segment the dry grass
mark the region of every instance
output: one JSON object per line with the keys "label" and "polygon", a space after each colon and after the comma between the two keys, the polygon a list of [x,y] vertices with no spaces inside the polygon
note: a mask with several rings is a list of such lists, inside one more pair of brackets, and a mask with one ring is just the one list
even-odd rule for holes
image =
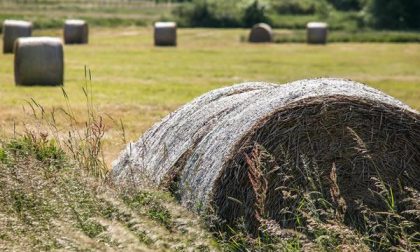
{"label": "dry grass", "polygon": [[197,218],[178,206],[168,193],[146,190],[121,190],[92,177],[83,169],[76,166],[55,141],[49,141],[43,136],[28,132],[24,136],[2,141],[0,153],[0,250],[15,250],[19,251],[36,250],[42,251],[62,249],[68,251],[90,250],[97,251],[109,250],[152,251],[183,250],[189,249],[207,251],[215,249],[210,235],[201,228],[202,224]]}
{"label": "dry grass", "polygon": [[[350,78],[370,84],[403,101],[415,108],[419,108],[420,76],[417,70],[420,66],[420,45],[416,44],[330,44],[325,47],[321,47],[293,44],[269,45],[254,45],[239,42],[240,34],[248,36],[249,30],[233,29],[222,30],[212,29],[178,29],[179,43],[178,48],[153,48],[153,28],[133,28],[127,27],[116,30],[105,28],[92,28],[89,46],[65,46],[65,88],[73,107],[75,116],[80,118],[85,110],[83,88],[85,64],[92,70],[94,102],[100,110],[124,122],[128,141],[137,139],[140,134],[165,115],[204,92],[222,86],[249,80],[261,81],[284,82],[309,77],[330,76]],[[26,100],[33,98],[48,109],[65,107],[60,89],[43,87],[16,88],[13,79],[13,55],[0,55],[0,97],[2,101],[0,105],[0,126],[9,136],[14,125],[26,120],[26,116],[22,111],[22,106]],[[108,164],[115,159],[124,145],[118,130],[107,129],[104,137],[106,146],[104,153]],[[62,30],[35,30],[34,35],[62,36]],[[113,125],[112,121],[104,117],[105,125]]]}
{"label": "dry grass", "polygon": [[[84,81],[84,65],[88,65],[92,70],[92,100],[96,110],[104,111],[103,118],[104,130],[102,150],[107,164],[114,160],[127,141],[136,140],[140,134],[165,115],[202,93],[221,86],[248,80],[283,82],[309,77],[332,76],[349,78],[367,83],[384,91],[419,109],[420,76],[418,70],[420,63],[420,45],[416,44],[330,44],[323,48],[293,44],[271,45],[253,45],[239,42],[240,35],[247,35],[249,30],[179,29],[179,46],[175,48],[154,48],[152,37],[154,31],[150,28],[126,28],[117,30],[100,28],[93,28],[90,46],[73,46],[65,47],[65,88],[76,122],[73,126],[83,134],[85,129],[86,99],[83,91]],[[37,87],[14,87],[12,55],[0,55],[0,97],[2,101],[0,105],[0,124],[4,138],[8,138],[25,125],[36,127],[35,121],[27,119],[33,114],[28,108],[25,113],[21,107],[33,98],[47,111],[66,109],[67,105],[60,88]],[[244,245],[265,247],[264,241],[269,243],[276,240],[268,235],[257,238],[249,238],[246,233],[235,230],[234,235],[227,239],[226,246],[236,248]],[[125,245],[125,240],[129,241],[127,246],[138,246],[148,248],[147,244],[137,242],[137,237],[141,236],[141,232],[128,232],[115,238]],[[126,224],[99,218],[98,223],[105,227],[110,223],[117,223],[107,227],[111,237],[126,229]],[[70,225],[68,230],[72,230],[69,236],[70,243],[77,243],[79,238],[91,246],[95,246],[90,237],[86,238],[82,231],[73,231]],[[285,232],[291,237],[284,246],[290,250],[302,248],[306,241]],[[61,36],[61,30],[36,30],[34,35],[52,35]],[[151,222],[142,227],[142,231],[152,229],[159,221],[159,217],[153,218],[146,214]],[[57,125],[61,130],[68,126],[66,116],[60,116]],[[368,222],[383,221],[365,209]],[[126,136],[122,136],[120,118],[124,123]],[[391,228],[395,226],[390,218],[386,227]],[[269,234],[277,229],[267,224]],[[2,221],[10,214],[0,213]],[[321,231],[319,240],[326,240]],[[170,211],[172,217],[179,210]],[[55,232],[62,232],[67,226],[63,227]],[[190,218],[187,213],[182,222]],[[118,204],[125,204],[119,197]],[[34,164],[33,169],[42,165]],[[9,235],[16,234],[9,230]],[[386,244],[386,240],[378,243]],[[24,175],[28,178],[33,175]],[[143,220],[142,216],[137,219]]]}

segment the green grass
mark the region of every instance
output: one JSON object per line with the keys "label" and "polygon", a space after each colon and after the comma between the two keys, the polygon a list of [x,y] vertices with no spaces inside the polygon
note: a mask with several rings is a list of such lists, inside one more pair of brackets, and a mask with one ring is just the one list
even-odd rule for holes
{"label": "green grass", "polygon": [[[339,15],[335,12],[327,20],[337,20],[330,35],[330,42],[367,42],[363,43],[330,43],[325,46],[286,43],[304,41],[305,31],[276,30],[277,42],[284,43],[258,45],[241,42],[241,38],[248,36],[248,29],[178,29],[179,46],[175,48],[155,48],[152,42],[153,30],[149,27],[136,28],[132,26],[148,25],[156,20],[169,18],[173,5],[156,5],[149,1],[99,4],[98,0],[88,2],[56,0],[43,0],[36,3],[19,1],[2,1],[0,19],[11,18],[27,19],[35,22],[35,35],[62,36],[61,26],[65,18],[84,18],[91,24],[90,44],[81,46],[65,46],[65,89],[76,119],[80,119],[76,127],[83,132],[92,126],[82,123],[86,118],[86,95],[82,92],[85,82],[85,65],[92,69],[93,103],[105,120],[105,130],[103,151],[108,164],[117,157],[126,140],[132,141],[162,117],[207,91],[224,86],[246,81],[264,81],[282,83],[299,79],[329,76],[347,78],[362,82],[385,92],[420,110],[420,43],[367,43],[372,42],[419,42],[419,33],[385,32],[366,32],[354,34],[337,30],[352,30],[356,26],[354,14]],[[231,251],[247,249],[265,251],[329,250],[350,248],[363,250],[365,246],[388,248],[394,236],[406,240],[408,232],[398,221],[402,218],[395,214],[395,206],[402,203],[394,200],[393,191],[385,187],[378,193],[389,206],[392,215],[366,211],[367,232],[361,234],[346,228],[337,221],[335,225],[320,221],[316,218],[319,212],[335,217],[333,207],[315,207],[314,203],[324,199],[315,191],[303,195],[299,207],[289,209],[296,217],[298,235],[287,230],[278,237],[272,237],[273,227],[263,226],[259,237],[252,238],[239,226],[227,233],[216,233],[216,243],[194,215],[178,205],[168,193],[151,190],[133,190],[121,191],[89,175],[92,163],[76,160],[60,147],[67,138],[60,135],[69,129],[69,117],[57,116],[57,122],[56,141],[48,141],[39,120],[31,117],[32,111],[27,102],[33,99],[48,113],[53,109],[68,109],[61,89],[56,87],[15,87],[13,77],[13,55],[0,54],[0,123],[3,139],[0,149],[0,249],[25,250],[31,249],[98,250],[109,248],[121,249],[168,250],[193,248],[197,250],[216,249]],[[316,16],[273,16],[274,26],[288,28],[304,28],[307,21],[315,20]],[[82,137],[72,149],[88,150],[97,148]],[[304,234],[311,240],[309,249],[301,239],[300,234]],[[120,131],[119,118],[124,124],[126,136]],[[23,137],[15,137],[23,130],[29,133]],[[99,154],[90,158],[102,158]]]}
{"label": "green grass", "polygon": [[[389,31],[381,31],[363,30],[355,32],[345,31],[336,31],[332,30],[334,31],[329,31],[328,38],[329,43],[349,42],[362,43],[370,43],[368,42],[377,43],[420,43],[420,32]],[[306,43],[306,30],[294,30],[292,31],[281,31],[274,35],[274,40],[277,43]],[[247,37],[243,37],[244,42]]]}
{"label": "green grass", "polygon": [[[312,46],[304,44],[272,44],[258,45],[240,42],[240,37],[249,34],[245,29],[179,29],[179,46],[175,48],[155,48],[152,40],[153,32],[151,28],[132,28],[97,28],[91,29],[89,46],[65,46],[65,88],[77,117],[85,111],[85,97],[82,91],[84,83],[84,66],[86,65],[92,70],[93,100],[100,110],[124,122],[127,140],[134,140],[151,125],[170,112],[207,91],[224,86],[247,81],[264,81],[282,83],[295,80],[325,76],[347,78],[362,82],[379,89],[403,101],[416,109],[420,109],[420,71],[420,44],[390,44],[354,43],[336,44],[332,43],[325,46]],[[15,87],[13,77],[13,55],[3,53],[0,57],[0,110],[2,114],[0,125],[6,134],[11,134],[14,126],[19,127],[25,121],[30,124],[22,108],[26,100],[34,99],[48,109],[66,106],[60,88],[48,87]],[[113,124],[108,118],[105,139],[105,155],[108,162],[114,160],[124,145],[121,140],[121,132],[112,128]],[[35,35],[61,36],[61,30],[36,30]]]}
{"label": "green grass", "polygon": [[34,28],[57,28],[63,26],[63,20],[69,18],[79,18],[87,20],[90,25],[103,26],[144,26],[160,19],[171,16],[171,12],[174,5],[162,4],[155,4],[154,1],[128,1],[112,0],[102,1],[98,0],[86,1],[81,1],[73,0],[69,1],[63,0],[39,1],[21,1],[5,0],[0,2],[0,21],[7,19],[22,19],[34,22]]}
{"label": "green grass", "polygon": [[[387,209],[383,210],[372,209],[360,202],[360,210],[363,217],[350,228],[342,223],[343,213],[329,201],[329,191],[322,191],[321,184],[309,182],[320,180],[319,174],[312,171],[306,171],[309,188],[298,184],[288,184],[282,188],[286,203],[282,210],[288,222],[295,223],[292,227],[274,223],[262,217],[258,235],[251,236],[243,222],[232,228],[218,230],[213,226],[206,225],[198,217],[176,203],[174,198],[168,193],[154,189],[133,187],[118,188],[109,181],[92,177],[79,167],[74,165],[56,141],[46,140],[45,136],[31,133],[7,139],[2,139],[0,146],[0,250],[25,251],[30,250],[45,251],[49,250],[86,251],[120,250],[129,251],[216,251],[324,251],[388,251],[392,249],[398,250],[417,251],[419,247],[418,220],[419,214],[416,209],[420,201],[420,196],[414,188],[401,188],[398,194],[381,180],[372,178],[375,185],[373,193],[377,202],[386,204]],[[205,220],[217,220],[214,216],[208,215]],[[318,169],[310,164],[303,169]],[[336,175],[331,179],[337,185]],[[286,180],[295,181],[293,175]],[[262,169],[257,165],[255,169]]]}
{"label": "green grass", "polygon": [[271,21],[273,27],[285,29],[303,29],[305,28],[307,23],[318,19],[316,15],[292,15],[288,14],[280,15],[276,14],[270,16]]}
{"label": "green grass", "polygon": [[[165,251],[178,249],[182,251],[188,248],[205,251],[214,250],[213,240],[208,232],[204,230],[198,218],[180,207],[168,193],[132,188],[125,190],[118,190],[109,183],[95,179],[71,162],[71,157],[67,157],[57,144],[32,133],[22,136],[0,141],[2,157],[0,161],[0,251],[26,251],[30,250],[43,251],[55,250],[76,251],[101,251],[108,250],[141,251]],[[147,196],[147,204],[134,204],[138,194]],[[126,200],[131,197],[131,201]]]}

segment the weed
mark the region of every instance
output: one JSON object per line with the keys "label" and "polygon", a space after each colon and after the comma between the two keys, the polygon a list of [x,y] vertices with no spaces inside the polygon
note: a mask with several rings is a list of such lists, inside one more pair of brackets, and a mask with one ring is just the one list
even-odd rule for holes
{"label": "weed", "polygon": [[139,211],[146,211],[147,216],[163,225],[168,229],[172,229],[171,228],[173,224],[171,215],[167,208],[162,205],[162,198],[158,194],[146,191],[137,191],[139,192],[127,194],[129,193],[125,193],[122,197],[126,204],[130,206],[134,210]]}
{"label": "weed", "polygon": [[148,216],[162,224],[167,228],[170,229],[172,226],[171,215],[169,211],[166,208],[159,204],[153,204],[148,211]]}
{"label": "weed", "polygon": [[[92,81],[91,71],[85,67],[85,83],[82,89],[86,102],[86,117],[83,122],[77,119],[70,103],[69,96],[63,87],[62,93],[66,103],[66,109],[53,109],[50,113],[40,104],[34,100],[28,101],[30,114],[33,118],[38,126],[37,131],[46,131],[47,133],[42,132],[38,133],[41,137],[40,142],[41,147],[37,153],[39,159],[48,158],[52,155],[57,155],[58,150],[55,144],[50,144],[54,141],[70,155],[71,160],[75,161],[77,165],[96,177],[104,179],[109,170],[104,160],[103,153],[103,145],[102,143],[106,129],[102,115],[98,114],[93,104]],[[59,113],[69,125],[65,129],[60,129],[58,122]],[[27,136],[34,141],[38,140],[36,137],[37,133],[33,133],[28,130]],[[50,133],[53,140],[47,141]],[[81,130],[78,125],[85,125]],[[16,146],[22,148],[25,146]]]}
{"label": "weed", "polygon": [[91,238],[95,238],[96,237],[100,234],[106,230],[107,229],[96,221],[92,219],[88,219],[81,225],[81,229],[85,234]]}
{"label": "weed", "polygon": [[6,163],[7,157],[6,151],[2,148],[0,148],[0,162],[4,163],[5,161]]}

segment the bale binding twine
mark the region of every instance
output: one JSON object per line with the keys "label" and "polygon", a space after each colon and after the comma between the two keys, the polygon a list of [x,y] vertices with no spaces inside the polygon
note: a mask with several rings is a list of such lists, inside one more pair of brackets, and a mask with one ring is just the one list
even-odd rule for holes
{"label": "bale binding twine", "polygon": [[16,39],[20,37],[31,37],[32,33],[32,23],[30,22],[14,20],[5,20],[3,23],[3,53],[12,53],[13,51],[14,44]]}
{"label": "bale binding twine", "polygon": [[356,200],[361,200],[367,205],[375,207],[376,202],[369,190],[373,185],[371,177],[378,176],[393,187],[408,186],[420,190],[420,114],[401,102],[375,89],[353,81],[341,79],[320,78],[298,81],[283,85],[263,83],[245,83],[212,91],[201,96],[170,114],[146,132],[137,142],[129,144],[113,165],[112,176],[114,181],[122,186],[138,185],[146,181],[170,189],[183,205],[200,213],[214,213],[231,225],[241,218],[245,219],[249,228],[254,229],[259,225],[259,216],[265,216],[279,223],[285,215],[281,211],[285,203],[282,188],[297,185],[307,187],[309,174],[317,174],[319,187],[328,192],[331,186],[330,173],[336,172],[341,195],[350,210]]}
{"label": "bale binding twine", "polygon": [[155,46],[176,46],[177,42],[177,26],[175,22],[156,22],[154,25],[154,42]]}
{"label": "bale binding twine", "polygon": [[64,65],[64,61],[63,46],[61,41],[59,38],[47,37],[32,37],[28,38],[18,38],[15,44],[14,66],[15,80],[16,85],[63,85]]}
{"label": "bale binding twine", "polygon": [[272,33],[273,35],[272,28],[267,24],[263,23],[259,23],[259,24],[254,25],[251,30],[249,37],[249,42],[256,43],[272,42]]}
{"label": "bale binding twine", "polygon": [[320,22],[309,22],[307,25],[307,43],[312,44],[326,44],[327,42],[328,30],[328,26],[326,23]]}
{"label": "bale binding twine", "polygon": [[88,25],[84,20],[80,20],[70,19],[65,21],[64,28],[64,40],[65,44],[87,44],[88,42]]}

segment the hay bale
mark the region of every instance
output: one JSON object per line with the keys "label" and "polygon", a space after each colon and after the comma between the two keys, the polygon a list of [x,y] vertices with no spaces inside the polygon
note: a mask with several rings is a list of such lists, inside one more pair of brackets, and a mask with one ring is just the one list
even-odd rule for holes
{"label": "hay bale", "polygon": [[[255,230],[258,225],[258,213],[280,222],[282,205],[281,186],[289,186],[288,178],[303,187],[308,187],[306,170],[315,166],[324,190],[329,191],[330,182],[329,175],[335,166],[342,197],[350,205],[358,199],[368,204],[374,204],[368,189],[372,186],[369,177],[380,174],[381,178],[392,186],[410,186],[420,190],[420,114],[399,101],[379,91],[359,83],[340,79],[314,79],[299,81],[280,86],[262,83],[250,83],[224,88],[207,93],[169,115],[150,129],[135,143],[130,144],[114,163],[112,173],[113,180],[118,184],[142,183],[143,179],[168,188],[175,193],[183,205],[200,212],[215,211],[217,215],[231,224],[244,216],[251,230]],[[266,174],[264,209],[258,208],[258,197],[253,179],[264,177],[260,174]]]}
{"label": "hay bale", "polygon": [[5,20],[3,23],[3,53],[12,53],[13,51],[14,43],[17,38],[22,37],[31,37],[32,33],[32,23],[24,21],[10,20]]}
{"label": "hay bale", "polygon": [[84,20],[80,20],[70,19],[71,20],[66,20],[64,26],[64,40],[65,44],[87,44],[88,42],[88,25]]}
{"label": "hay bale", "polygon": [[328,25],[326,23],[320,22],[309,22],[307,25],[307,43],[312,44],[326,44],[327,42],[328,29]]}
{"label": "hay bale", "polygon": [[59,38],[47,37],[32,37],[30,38],[20,38],[16,40],[15,47],[14,69],[16,85],[63,85],[64,63],[63,45]]}
{"label": "hay bale", "polygon": [[249,42],[257,43],[272,42],[272,33],[273,35],[272,28],[267,24],[263,23],[259,23],[259,24],[254,25],[251,30],[249,37]]}
{"label": "hay bale", "polygon": [[177,26],[175,22],[156,22],[154,25],[154,42],[156,46],[176,46],[177,42]]}

